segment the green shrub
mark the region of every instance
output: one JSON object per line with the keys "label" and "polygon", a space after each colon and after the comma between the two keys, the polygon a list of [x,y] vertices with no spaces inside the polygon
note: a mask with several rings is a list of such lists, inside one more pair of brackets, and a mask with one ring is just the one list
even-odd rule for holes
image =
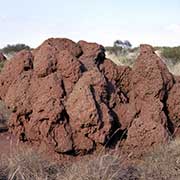
{"label": "green shrub", "polygon": [[117,56],[121,54],[122,54],[123,50],[123,48],[122,47],[114,46],[112,47],[105,47],[105,50],[109,52],[111,54],[115,54]]}
{"label": "green shrub", "polygon": [[28,50],[32,49],[28,46],[24,44],[16,44],[14,45],[8,45],[0,50],[5,54],[9,54],[13,53],[18,52],[25,49]]}
{"label": "green shrub", "polygon": [[180,46],[178,47],[171,47],[173,48],[169,47],[163,47],[162,50],[162,56],[166,58],[171,60],[174,65],[180,62]]}

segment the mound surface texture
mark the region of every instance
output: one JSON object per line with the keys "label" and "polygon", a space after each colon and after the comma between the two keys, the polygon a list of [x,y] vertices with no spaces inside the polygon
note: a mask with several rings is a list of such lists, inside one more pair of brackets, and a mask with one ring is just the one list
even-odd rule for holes
{"label": "mound surface texture", "polygon": [[156,54],[151,46],[147,45],[141,45],[140,50],[140,54],[132,68],[123,66],[117,66],[110,60],[105,58],[105,51],[103,47],[95,43],[89,43],[82,41],[76,43],[68,39],[52,38],[47,40],[37,48],[32,51],[23,50],[6,63],[0,75],[0,97],[12,112],[10,119],[10,131],[14,133],[21,141],[34,144],[43,150],[50,150],[56,153],[67,155],[83,155],[95,152],[100,147],[109,147],[116,146],[122,151],[140,154],[156,144],[168,142],[171,137],[177,136],[180,132],[179,128],[180,116],[180,77],[174,77],[168,70],[166,66]]}

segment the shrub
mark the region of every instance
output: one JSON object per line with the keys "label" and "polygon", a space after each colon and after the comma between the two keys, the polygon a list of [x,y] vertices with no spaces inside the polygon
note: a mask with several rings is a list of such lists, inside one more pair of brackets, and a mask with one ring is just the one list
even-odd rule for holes
{"label": "shrub", "polygon": [[111,54],[115,54],[117,56],[122,54],[123,48],[122,47],[114,46],[112,47],[105,47],[105,50]]}
{"label": "shrub", "polygon": [[166,58],[171,60],[174,65],[180,62],[180,46],[178,47],[172,47],[174,48],[168,47],[163,47],[162,50],[162,56]]}
{"label": "shrub", "polygon": [[18,52],[25,49],[28,50],[30,50],[30,47],[24,44],[16,44],[14,45],[8,45],[1,50],[4,54],[9,54]]}

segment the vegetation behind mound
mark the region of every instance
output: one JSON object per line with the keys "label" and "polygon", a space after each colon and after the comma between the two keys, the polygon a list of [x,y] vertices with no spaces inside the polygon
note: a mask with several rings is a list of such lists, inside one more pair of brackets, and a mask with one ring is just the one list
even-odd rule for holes
{"label": "vegetation behind mound", "polygon": [[[133,48],[129,48],[129,49],[116,46],[112,46],[114,47],[106,47],[106,56],[117,64],[120,65],[125,65],[132,66],[139,53],[139,48],[137,47]],[[164,61],[167,65],[169,69],[173,74],[178,75],[180,74],[180,46],[176,46],[178,47],[155,47],[156,51],[156,52]]]}
{"label": "vegetation behind mound", "polygon": [[158,47],[157,49],[161,51],[162,56],[167,59],[170,59],[174,66],[175,65],[178,63],[180,63],[180,46],[177,47]]}
{"label": "vegetation behind mound", "polygon": [[32,49],[27,45],[23,44],[18,43],[20,44],[10,45],[8,43],[8,45],[1,49],[1,53],[2,52],[5,54],[9,54],[18,52],[24,49],[28,50]]}

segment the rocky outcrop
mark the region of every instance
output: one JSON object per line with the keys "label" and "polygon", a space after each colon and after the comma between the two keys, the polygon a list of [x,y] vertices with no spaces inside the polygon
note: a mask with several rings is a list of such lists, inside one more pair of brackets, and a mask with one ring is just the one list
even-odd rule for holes
{"label": "rocky outcrop", "polygon": [[57,153],[65,155],[83,155],[95,152],[100,147],[119,147],[119,149],[129,153],[140,154],[157,144],[169,141],[170,137],[174,135],[175,127],[180,127],[176,121],[179,116],[179,85],[178,80],[168,70],[166,66],[156,54],[151,46],[147,45],[141,45],[141,51],[133,68],[125,66],[117,66],[110,60],[105,58],[104,48],[100,45],[83,41],[76,43],[68,39],[52,38],[47,40],[35,50],[31,51],[22,51],[7,62],[0,75],[0,97],[12,112],[10,118],[10,130],[22,141],[34,144],[43,150]]}

